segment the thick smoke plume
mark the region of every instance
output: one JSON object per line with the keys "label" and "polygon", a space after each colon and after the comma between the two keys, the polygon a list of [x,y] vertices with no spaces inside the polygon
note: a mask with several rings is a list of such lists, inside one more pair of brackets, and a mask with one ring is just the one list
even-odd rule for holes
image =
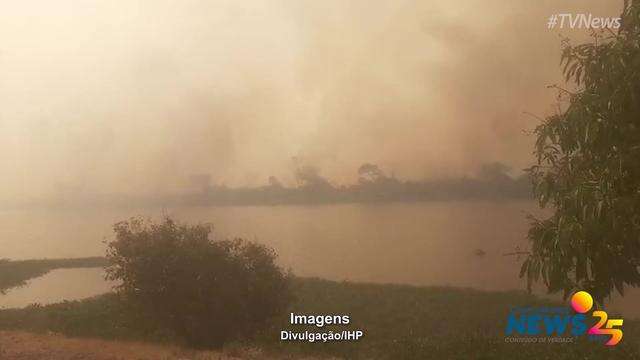
{"label": "thick smoke plume", "polygon": [[540,120],[522,113],[526,111],[545,116],[556,94],[545,86],[559,81],[560,33],[580,38],[585,32],[546,29],[547,16],[559,12],[589,12],[604,16],[616,16],[621,4],[598,1],[375,1],[197,1],[13,1],[3,0],[0,22],[0,162],[2,169],[0,200],[23,201],[91,194],[158,194],[179,190],[209,178],[215,186],[251,186],[266,184],[271,175],[289,187],[296,182],[296,169],[318,169],[314,174],[338,184],[356,183],[356,170],[363,162],[376,164],[387,173],[406,179],[432,179],[469,175],[486,163],[501,161],[517,171],[531,162],[531,138],[522,133]]}

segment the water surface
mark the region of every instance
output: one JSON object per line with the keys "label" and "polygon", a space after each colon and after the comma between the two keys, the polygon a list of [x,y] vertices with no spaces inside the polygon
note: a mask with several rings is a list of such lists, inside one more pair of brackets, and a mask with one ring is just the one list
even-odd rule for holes
{"label": "water surface", "polygon": [[41,277],[29,280],[26,286],[11,289],[4,295],[0,295],[0,308],[15,308],[24,307],[36,303],[43,305],[48,304],[61,302],[65,300],[74,300],[86,298],[101,294],[110,291],[114,283],[104,280],[104,270],[99,268],[79,268],[77,269],[61,269],[53,270]]}
{"label": "water surface", "polygon": [[[158,218],[167,213],[184,221],[213,223],[217,238],[242,237],[267,244],[275,248],[279,255],[278,263],[301,276],[315,276],[335,280],[342,280],[423,285],[448,285],[490,290],[526,289],[518,275],[521,259],[503,254],[527,247],[526,234],[528,227],[527,214],[543,215],[534,202],[526,201],[494,202],[487,201],[463,202],[439,202],[374,204],[349,204],[309,206],[184,207],[116,210],[50,211],[17,211],[0,213],[0,246],[3,250],[2,257],[23,258],[103,256],[105,247],[104,242],[113,238],[111,227],[113,223],[137,215]],[[613,308],[624,310],[625,315],[640,317],[640,291],[633,290],[625,299],[614,299]],[[72,279],[78,289],[84,287],[91,295],[103,286],[91,284],[102,281],[96,272],[91,278],[85,272],[86,280]],[[52,280],[44,289],[63,285],[62,277],[76,270],[60,273],[60,284]]]}

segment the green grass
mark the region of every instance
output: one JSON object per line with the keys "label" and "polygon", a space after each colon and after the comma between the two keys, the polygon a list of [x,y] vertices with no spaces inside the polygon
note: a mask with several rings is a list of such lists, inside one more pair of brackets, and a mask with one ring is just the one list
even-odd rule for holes
{"label": "green grass", "polygon": [[[639,359],[640,324],[632,321],[624,321],[624,342],[612,348],[580,338],[577,343],[563,344],[519,344],[505,343],[504,330],[509,309],[518,306],[564,306],[520,292],[491,292],[443,287],[417,287],[397,285],[382,285],[328,281],[316,279],[296,278],[294,282],[295,301],[290,310],[298,314],[345,314],[350,316],[352,322],[346,326],[321,329],[288,324],[288,313],[276,320],[271,328],[250,343],[278,354],[291,354],[333,356],[351,359],[612,359]],[[112,339],[167,341],[176,340],[170,333],[151,329],[134,316],[129,316],[114,294],[108,294],[91,299],[58,304],[0,311],[0,329],[17,329],[40,332],[53,331],[72,336],[97,337]],[[318,343],[279,342],[280,329],[294,331],[340,329],[362,329],[366,334],[359,342]]]}
{"label": "green grass", "polygon": [[106,265],[106,259],[99,257],[89,257],[85,258],[59,259],[24,260],[18,261],[13,261],[5,259],[0,259],[0,294],[11,288],[25,285],[27,280],[41,276],[54,269],[71,268],[102,267]]}

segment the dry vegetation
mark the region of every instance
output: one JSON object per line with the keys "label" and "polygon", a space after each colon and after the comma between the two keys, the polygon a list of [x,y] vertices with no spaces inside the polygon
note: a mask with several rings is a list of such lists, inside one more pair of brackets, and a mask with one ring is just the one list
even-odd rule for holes
{"label": "dry vegetation", "polygon": [[[147,360],[224,360],[247,359],[281,359],[286,358],[281,355],[271,356],[254,349],[241,349],[237,348],[227,349],[221,352],[209,351],[198,351],[172,346],[137,342],[107,341],[109,340],[68,338],[55,333],[41,334],[13,331],[0,331],[0,359],[23,360],[116,360],[126,359]],[[298,357],[295,359],[305,359],[312,360],[317,358],[306,358]]]}

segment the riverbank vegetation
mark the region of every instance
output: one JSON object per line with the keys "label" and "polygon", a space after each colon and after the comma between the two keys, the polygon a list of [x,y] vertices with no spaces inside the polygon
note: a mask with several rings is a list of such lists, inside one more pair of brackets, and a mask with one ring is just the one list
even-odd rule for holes
{"label": "riverbank vegetation", "polygon": [[114,224],[115,240],[108,243],[107,258],[109,264],[106,270],[108,279],[117,281],[116,293],[121,300],[121,315],[147,327],[152,332],[158,329],[170,332],[194,347],[218,348],[230,340],[249,339],[266,327],[272,319],[285,313],[291,299],[289,276],[275,264],[276,255],[274,250],[264,245],[241,239],[226,240],[211,238],[212,227],[207,224],[185,224],[166,217],[157,223],[139,218],[134,218]]}
{"label": "riverbank vegetation", "polygon": [[272,176],[268,178],[266,184],[257,186],[231,187],[221,183],[216,183],[210,174],[194,174],[189,177],[191,186],[174,193],[164,193],[151,196],[119,194],[87,194],[44,200],[40,203],[27,205],[18,203],[5,205],[6,208],[19,209],[46,208],[50,209],[121,208],[156,206],[258,206],[285,205],[310,205],[352,203],[426,202],[431,201],[532,200],[531,179],[501,162],[483,164],[473,175],[451,178],[403,179],[384,171],[375,164],[367,163],[361,165],[357,170],[357,182],[350,184],[339,184],[323,176],[319,168],[311,165],[295,164],[294,184],[287,184]]}
{"label": "riverbank vegetation", "polygon": [[[260,335],[251,340],[226,343],[224,349],[256,347],[267,353],[286,354],[288,358],[311,356],[356,359],[496,359],[500,358],[519,359],[545,358],[564,359],[588,358],[593,359],[632,359],[640,357],[638,342],[640,335],[640,323],[624,319],[624,342],[612,348],[579,336],[573,343],[521,344],[504,342],[507,316],[511,308],[522,306],[569,306],[540,299],[523,292],[491,292],[445,287],[424,287],[338,282],[306,278],[293,278],[291,290],[295,299],[288,310],[297,314],[348,314],[351,320],[349,325],[345,326],[319,328],[288,324],[288,314],[277,317]],[[53,332],[75,337],[146,341],[173,344],[184,344],[179,335],[166,329],[151,329],[144,324],[124,315],[123,304],[116,294],[107,294],[90,299],[43,306],[33,306],[22,309],[9,309],[0,311],[0,329],[23,330],[34,332]],[[280,341],[280,331],[326,331],[331,330],[364,330],[364,337],[356,342],[315,343]]]}
{"label": "riverbank vegetation", "polygon": [[586,290],[601,304],[614,291],[624,294],[625,287],[640,287],[640,161],[640,104],[640,1],[625,1],[621,21],[622,25],[617,31],[595,32],[593,41],[574,46],[565,41],[561,60],[569,89],[578,89],[574,92],[558,88],[566,103],[564,110],[546,118],[535,130],[537,163],[528,170],[533,181],[535,195],[541,206],[547,206],[554,211],[549,217],[534,220],[528,235],[531,245],[531,252],[523,264],[521,274],[531,284],[537,281],[544,283],[550,292],[562,292],[566,298],[575,291]]}

